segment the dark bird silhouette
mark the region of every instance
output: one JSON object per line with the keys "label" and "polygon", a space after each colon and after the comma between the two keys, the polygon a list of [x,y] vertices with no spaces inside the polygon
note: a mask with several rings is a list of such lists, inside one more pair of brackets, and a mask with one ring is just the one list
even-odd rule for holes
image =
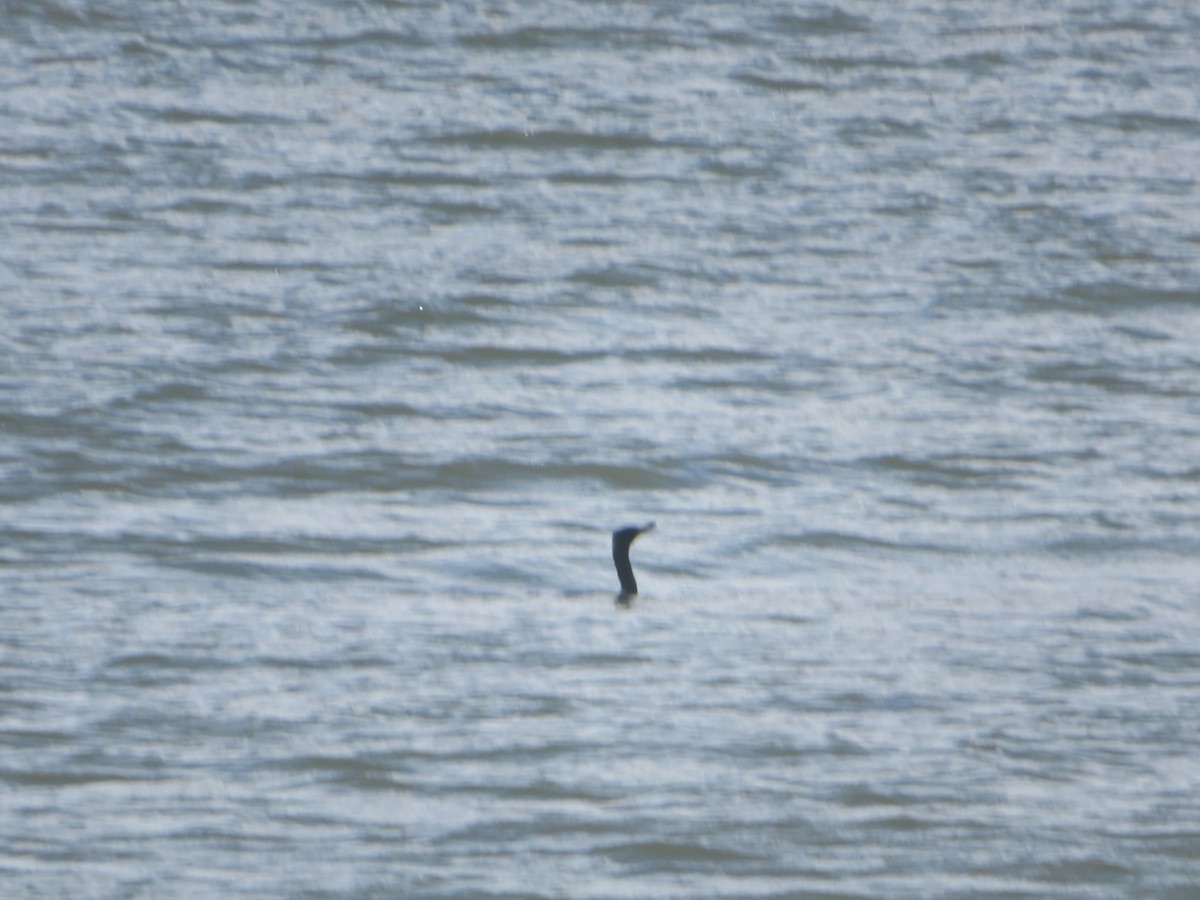
{"label": "dark bird silhouette", "polygon": [[626,598],[638,594],[638,589],[629,558],[630,545],[639,535],[654,528],[656,523],[652,521],[643,527],[631,526],[624,527],[614,531],[612,537],[612,553],[614,562],[621,585],[621,597]]}

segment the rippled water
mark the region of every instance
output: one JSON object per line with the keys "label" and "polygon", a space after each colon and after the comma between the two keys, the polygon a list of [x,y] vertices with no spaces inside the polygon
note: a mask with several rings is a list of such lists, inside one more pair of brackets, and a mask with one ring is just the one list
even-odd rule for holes
{"label": "rippled water", "polygon": [[[5,896],[817,897],[1194,897],[1200,878],[1200,442],[1200,15],[1188,4],[886,4],[574,3],[138,4],[111,2],[6,3],[0,62],[0,885]],[[609,531],[655,518],[633,553],[642,596],[616,605]]]}

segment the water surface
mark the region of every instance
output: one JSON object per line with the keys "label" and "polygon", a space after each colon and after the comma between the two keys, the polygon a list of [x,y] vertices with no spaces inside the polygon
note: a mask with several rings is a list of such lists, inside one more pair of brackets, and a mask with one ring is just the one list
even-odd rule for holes
{"label": "water surface", "polygon": [[[1200,624],[1196,558],[1200,545],[1200,225],[1197,13],[1127,0],[1056,9],[1017,5],[559,3],[141,4],[8,3],[0,50],[0,716],[0,884],[9,896],[834,897],[1191,897],[1200,878]],[[657,519],[633,551],[642,596],[622,608],[607,547],[613,527]]]}

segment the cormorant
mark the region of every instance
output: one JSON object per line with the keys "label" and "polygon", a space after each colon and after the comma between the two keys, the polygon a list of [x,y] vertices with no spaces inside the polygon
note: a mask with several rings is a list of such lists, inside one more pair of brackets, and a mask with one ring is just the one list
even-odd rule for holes
{"label": "cormorant", "polygon": [[614,562],[621,585],[621,598],[626,598],[637,594],[638,590],[629,557],[629,552],[632,542],[641,534],[654,528],[656,523],[652,521],[643,527],[631,526],[624,527],[614,531],[612,537],[612,553]]}

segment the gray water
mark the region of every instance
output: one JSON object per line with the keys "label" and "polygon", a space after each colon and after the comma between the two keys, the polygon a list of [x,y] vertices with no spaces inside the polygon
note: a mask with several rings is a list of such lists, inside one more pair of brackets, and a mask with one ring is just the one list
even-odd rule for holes
{"label": "gray water", "polygon": [[[5,897],[1200,897],[1200,12],[1189,3],[444,3],[8,2],[0,27],[0,887]],[[610,530],[657,519],[633,550],[642,595],[617,605]]]}

